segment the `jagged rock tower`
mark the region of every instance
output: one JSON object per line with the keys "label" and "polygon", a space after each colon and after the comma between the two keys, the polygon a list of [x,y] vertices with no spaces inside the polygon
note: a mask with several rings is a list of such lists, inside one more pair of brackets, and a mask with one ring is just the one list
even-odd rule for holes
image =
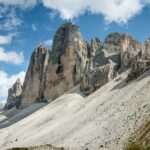
{"label": "jagged rock tower", "polygon": [[89,60],[88,43],[83,40],[82,36],[78,27],[70,23],[69,23],[62,25],[57,31],[53,42],[52,51],[48,51],[48,50],[45,46],[41,45],[38,46],[34,51],[31,57],[30,64],[28,70],[26,74],[25,80],[23,85],[23,89],[21,101],[21,107],[25,107],[30,105],[31,104],[36,101],[46,101],[50,102],[72,88],[76,85],[80,83],[81,79],[81,75],[84,71],[86,67]]}
{"label": "jagged rock tower", "polygon": [[13,85],[8,91],[8,95],[7,102],[5,106],[5,109],[11,109],[13,107],[17,107],[18,108],[20,104],[20,99],[22,91],[22,87],[20,79],[17,79],[17,80]]}
{"label": "jagged rock tower", "polygon": [[37,101],[45,101],[50,102],[61,95],[68,91],[76,85],[80,84],[80,89],[82,93],[86,96],[90,94],[111,80],[115,77],[120,73],[126,71],[130,69],[131,71],[128,77],[129,80],[134,78],[149,69],[150,63],[150,55],[149,51],[150,47],[150,39],[146,40],[144,45],[137,41],[132,38],[129,34],[125,34],[113,33],[107,36],[103,43],[97,38],[91,40],[91,43],[86,42],[83,38],[78,27],[70,23],[68,23],[61,26],[57,31],[54,37],[53,45],[51,52],[43,45],[39,45],[34,51],[31,57],[30,64],[24,81],[21,99],[21,107],[25,107]]}

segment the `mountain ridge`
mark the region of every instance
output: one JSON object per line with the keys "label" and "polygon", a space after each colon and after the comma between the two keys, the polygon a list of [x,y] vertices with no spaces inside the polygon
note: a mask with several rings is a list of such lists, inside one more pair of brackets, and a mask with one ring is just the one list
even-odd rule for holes
{"label": "mountain ridge", "polygon": [[[145,130],[148,131],[149,127],[139,132],[136,131],[141,127],[143,127],[146,119],[149,124],[150,108],[149,98],[150,80],[150,39],[146,40],[144,46],[134,39],[128,34],[113,33],[108,35],[102,43],[97,37],[89,43],[83,39],[78,27],[70,23],[61,26],[57,31],[54,38],[54,43],[50,52],[47,47],[43,45],[37,46],[33,52],[22,89],[22,93],[17,100],[20,109],[13,108],[0,114],[0,141],[0,149],[9,149],[13,147],[31,147],[38,149],[42,145],[52,144],[53,146],[62,147],[66,150],[100,150],[116,150],[125,149],[131,135],[136,135],[132,139],[136,144],[141,136],[145,135],[140,144],[146,146],[143,139],[147,139],[149,132],[145,134]],[[5,106],[9,106],[10,102],[14,104],[17,98],[15,92],[9,94],[10,101]]]}
{"label": "mountain ridge", "polygon": [[[91,40],[91,43],[89,43],[83,38],[81,33],[79,27],[71,23],[65,23],[59,27],[55,34],[51,51],[44,45],[38,45],[33,52],[31,56],[30,62],[25,78],[23,85],[22,93],[20,99],[20,109],[28,106],[35,102],[50,102],[54,100],[80,83],[80,89],[82,93],[86,96],[92,93],[96,90],[101,87],[114,78],[119,74],[130,69],[132,70],[129,74],[129,80],[134,79],[137,75],[137,77],[146,71],[147,71],[150,65],[150,39],[148,38],[143,45],[128,34],[120,34],[116,32],[109,34],[105,39],[103,43],[97,38]],[[142,65],[142,69],[138,67]]]}

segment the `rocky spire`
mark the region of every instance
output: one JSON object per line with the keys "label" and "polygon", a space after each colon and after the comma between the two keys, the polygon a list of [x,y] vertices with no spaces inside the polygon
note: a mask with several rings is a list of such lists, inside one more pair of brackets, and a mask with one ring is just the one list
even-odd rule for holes
{"label": "rocky spire", "polygon": [[5,106],[6,109],[11,109],[11,108],[16,106],[17,108],[20,102],[21,95],[22,91],[22,87],[20,79],[17,79],[15,83],[13,85],[8,91],[8,95],[7,102]]}
{"label": "rocky spire", "polygon": [[114,33],[112,33],[108,35],[105,39],[105,43],[109,44],[118,45],[119,45],[120,41],[121,43],[122,35],[116,32]]}
{"label": "rocky spire", "polygon": [[[143,50],[144,51],[143,47],[141,43],[135,40],[128,34],[124,34],[122,35],[118,33],[110,33],[105,39],[104,43],[101,43],[101,46],[98,48],[97,46],[92,46],[90,50],[95,51],[94,55],[89,55],[92,57],[89,59],[93,60],[89,63],[92,63],[93,68],[90,67],[90,68],[84,75],[81,82],[81,90],[85,95],[89,95],[90,94],[111,80],[118,74],[128,69],[133,67],[134,63],[136,65],[139,60],[143,59],[144,54]],[[138,63],[142,64],[143,68],[147,69],[147,64],[148,66],[149,62],[142,61],[142,63],[140,62]],[[149,42],[145,42],[145,50],[148,53],[149,46],[148,45]],[[131,72],[131,77],[133,78],[135,72],[134,70],[132,74]],[[141,69],[137,75],[138,75],[142,73]],[[93,47],[94,47],[95,50],[93,50]]]}
{"label": "rocky spire", "polygon": [[36,101],[41,101],[43,89],[44,89],[45,76],[48,63],[49,56],[49,52],[47,47],[41,44],[40,43],[35,49],[31,57],[29,66],[26,74],[25,79],[23,86],[23,89],[21,101],[21,105],[26,106],[27,106],[32,103]]}
{"label": "rocky spire", "polygon": [[[144,46],[139,42],[135,40],[128,34],[110,33],[105,39],[103,43],[97,38],[91,40],[91,43],[86,42],[83,38],[77,25],[73,25],[72,23],[66,23],[59,27],[55,34],[51,51],[48,51],[47,47],[43,45],[39,45],[34,51],[32,55],[30,60],[30,64],[27,72],[23,86],[23,90],[21,100],[21,107],[25,107],[37,101],[39,102],[44,101],[50,102],[61,95],[68,91],[76,85],[80,84],[80,88],[83,94],[88,95],[108,82],[113,79],[120,73],[129,69],[133,68],[133,65],[140,60],[147,59],[146,56],[149,57],[149,51],[150,43],[147,39]],[[135,68],[137,68],[135,64]]]}
{"label": "rocky spire", "polygon": [[25,81],[23,85],[23,90],[21,102],[21,106],[23,107],[27,106],[36,101],[47,101],[49,102],[56,98],[75,86],[76,85],[80,83],[81,78],[81,74],[83,73],[88,60],[88,57],[87,44],[83,39],[81,34],[79,28],[71,23],[66,23],[68,24],[63,24],[57,31],[54,37],[53,45],[52,47],[52,51],[48,51],[48,49],[44,46],[38,46],[33,53],[31,58],[30,63],[28,70],[26,74]]}

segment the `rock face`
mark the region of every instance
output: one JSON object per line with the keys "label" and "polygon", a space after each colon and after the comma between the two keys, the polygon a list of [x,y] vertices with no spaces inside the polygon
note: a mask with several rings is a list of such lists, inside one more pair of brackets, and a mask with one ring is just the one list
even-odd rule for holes
{"label": "rock face", "polygon": [[150,69],[150,60],[137,60],[132,66],[131,71],[128,75],[127,80],[128,81],[136,79],[138,77]]}
{"label": "rock face", "polygon": [[23,89],[21,101],[21,105],[26,106],[30,105],[31,104],[36,101],[40,101],[44,100],[43,93],[45,81],[45,74],[46,74],[49,57],[49,52],[47,48],[43,45],[39,45],[34,51],[31,57],[31,58],[30,62],[29,67],[26,74],[25,79],[23,86]]}
{"label": "rock face", "polygon": [[44,97],[50,101],[61,95],[72,88],[76,85],[80,83],[81,79],[81,74],[83,74],[85,68],[87,63],[88,63],[88,55],[87,44],[83,39],[80,32],[78,27],[74,25],[70,24],[66,24],[62,26],[61,26],[56,33],[53,44],[52,51],[50,54],[47,70],[46,77],[45,88],[44,93]]}
{"label": "rock face", "polygon": [[[93,92],[97,89],[102,86],[106,83],[113,79],[116,74],[116,73],[120,59],[119,61],[119,53],[114,51],[113,46],[111,50],[115,52],[111,54],[107,48],[110,45],[104,44],[104,45],[99,47],[99,49],[95,50],[95,52],[92,56],[91,54],[91,59],[90,63],[91,63],[89,68],[83,76],[81,83],[81,91],[86,95],[88,95]],[[93,45],[90,46],[93,47]]]}
{"label": "rock face", "polygon": [[22,107],[25,107],[36,101],[46,101],[50,102],[54,99],[61,95],[72,88],[76,85],[80,83],[81,78],[81,74],[83,73],[85,68],[88,61],[89,53],[87,48],[88,46],[87,42],[84,41],[82,37],[78,27],[70,23],[68,23],[63,25],[58,29],[54,38],[53,46],[51,51],[48,51],[48,50],[45,46],[41,45],[36,48],[31,57],[31,59],[29,67],[26,75],[25,80],[23,87],[23,91],[22,95],[21,104]]}
{"label": "rock face", "polygon": [[22,91],[22,87],[20,79],[17,79],[17,80],[13,86],[8,91],[8,95],[7,102],[5,106],[5,109],[11,109],[13,107],[17,107],[18,108],[20,104],[19,105]]}
{"label": "rock face", "polygon": [[150,68],[150,39],[147,39],[145,42],[145,43],[142,50],[140,51],[139,52],[137,56],[135,58],[133,62],[131,67],[131,71],[128,75],[127,81],[128,81],[132,80],[138,77],[144,73],[145,72],[149,70]]}
{"label": "rock face", "polygon": [[120,44],[121,46],[121,67],[122,71],[127,70],[125,69],[131,68],[132,64],[139,59],[142,59],[143,57],[143,46],[137,41],[133,39],[130,35],[126,34],[125,35],[124,34]]}
{"label": "rock face", "polygon": [[147,57],[149,57],[150,49],[150,39],[146,40],[145,44],[144,46],[137,41],[133,39],[130,35],[126,34],[120,35],[122,34],[116,33],[112,33],[106,37],[105,42],[100,44],[96,44],[96,42],[91,42],[90,49],[92,54],[90,56],[90,65],[89,69],[83,76],[81,83],[81,90],[85,95],[89,95],[90,94],[111,80],[118,74],[127,70],[127,69],[131,69],[131,71],[128,77],[128,80],[134,79],[146,71],[150,68],[150,59],[149,61]]}
{"label": "rock face", "polygon": [[89,70],[87,70],[85,74],[83,76],[81,83],[81,91],[86,95],[88,95],[95,91],[97,89],[105,84],[114,78],[119,70],[121,62],[121,51],[120,44],[123,36],[118,33],[114,33],[107,36],[104,43],[101,43],[97,40],[92,40],[90,47],[91,51],[90,64]]}
{"label": "rock face", "polygon": [[145,59],[150,59],[150,38],[149,38],[145,41],[144,47],[145,53],[145,57],[144,55]]}
{"label": "rock face", "polygon": [[44,101],[50,102],[52,101],[72,88],[80,83],[80,88],[82,93],[86,96],[90,94],[111,80],[115,77],[120,73],[125,71],[128,69],[132,69],[128,77],[132,79],[149,69],[150,47],[150,39],[146,40],[144,45],[133,39],[130,35],[126,34],[113,33],[107,36],[103,43],[97,38],[91,40],[91,43],[86,42],[83,38],[78,27],[70,23],[68,23],[61,26],[57,31],[54,37],[52,49],[50,52],[44,45],[39,45],[34,51],[31,57],[30,63],[25,79],[23,86],[23,90],[21,98],[21,107],[25,107],[37,101],[39,102]]}

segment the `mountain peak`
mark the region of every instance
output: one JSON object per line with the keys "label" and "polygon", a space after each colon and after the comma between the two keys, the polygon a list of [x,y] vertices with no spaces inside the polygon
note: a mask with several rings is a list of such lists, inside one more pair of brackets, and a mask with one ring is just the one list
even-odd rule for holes
{"label": "mountain peak", "polygon": [[27,106],[36,101],[47,101],[49,102],[53,100],[57,97],[68,91],[76,85],[80,83],[81,79],[81,73],[84,72],[85,67],[88,59],[88,55],[87,44],[82,37],[78,27],[77,26],[72,24],[73,23],[66,23],[59,27],[54,37],[52,49],[52,51],[48,53],[46,52],[48,51],[46,47],[42,45],[38,46],[33,54],[31,58],[30,63],[28,70],[26,74],[25,81],[23,86],[22,103],[22,107],[23,107]]}
{"label": "mountain peak", "polygon": [[71,22],[68,22],[63,24],[59,27],[61,28],[65,28],[74,27],[80,28],[79,27]]}
{"label": "mountain peak", "polygon": [[[61,95],[68,91],[76,85],[80,84],[80,88],[81,92],[85,95],[89,95],[102,86],[113,79],[121,72],[125,71],[133,66],[140,60],[144,61],[148,58],[149,54],[149,38],[146,42],[145,46],[141,45],[142,44],[135,40],[128,34],[121,34],[116,32],[110,34],[105,38],[105,42],[103,43],[97,38],[91,40],[91,43],[86,42],[82,37],[80,30],[77,26],[71,23],[65,23],[59,27],[55,34],[53,42],[52,51],[48,51],[48,48],[44,45],[41,44],[36,47],[32,55],[28,69],[23,86],[23,90],[21,100],[21,106],[23,107],[28,106],[36,101],[45,101],[50,102]],[[143,72],[140,71],[138,75]],[[132,71],[131,74],[132,77]]]}
{"label": "mountain peak", "polygon": [[8,95],[7,102],[5,108],[7,109],[11,109],[13,107],[18,107],[18,106],[20,102],[22,90],[22,87],[20,79],[18,78],[16,81],[8,91]]}

